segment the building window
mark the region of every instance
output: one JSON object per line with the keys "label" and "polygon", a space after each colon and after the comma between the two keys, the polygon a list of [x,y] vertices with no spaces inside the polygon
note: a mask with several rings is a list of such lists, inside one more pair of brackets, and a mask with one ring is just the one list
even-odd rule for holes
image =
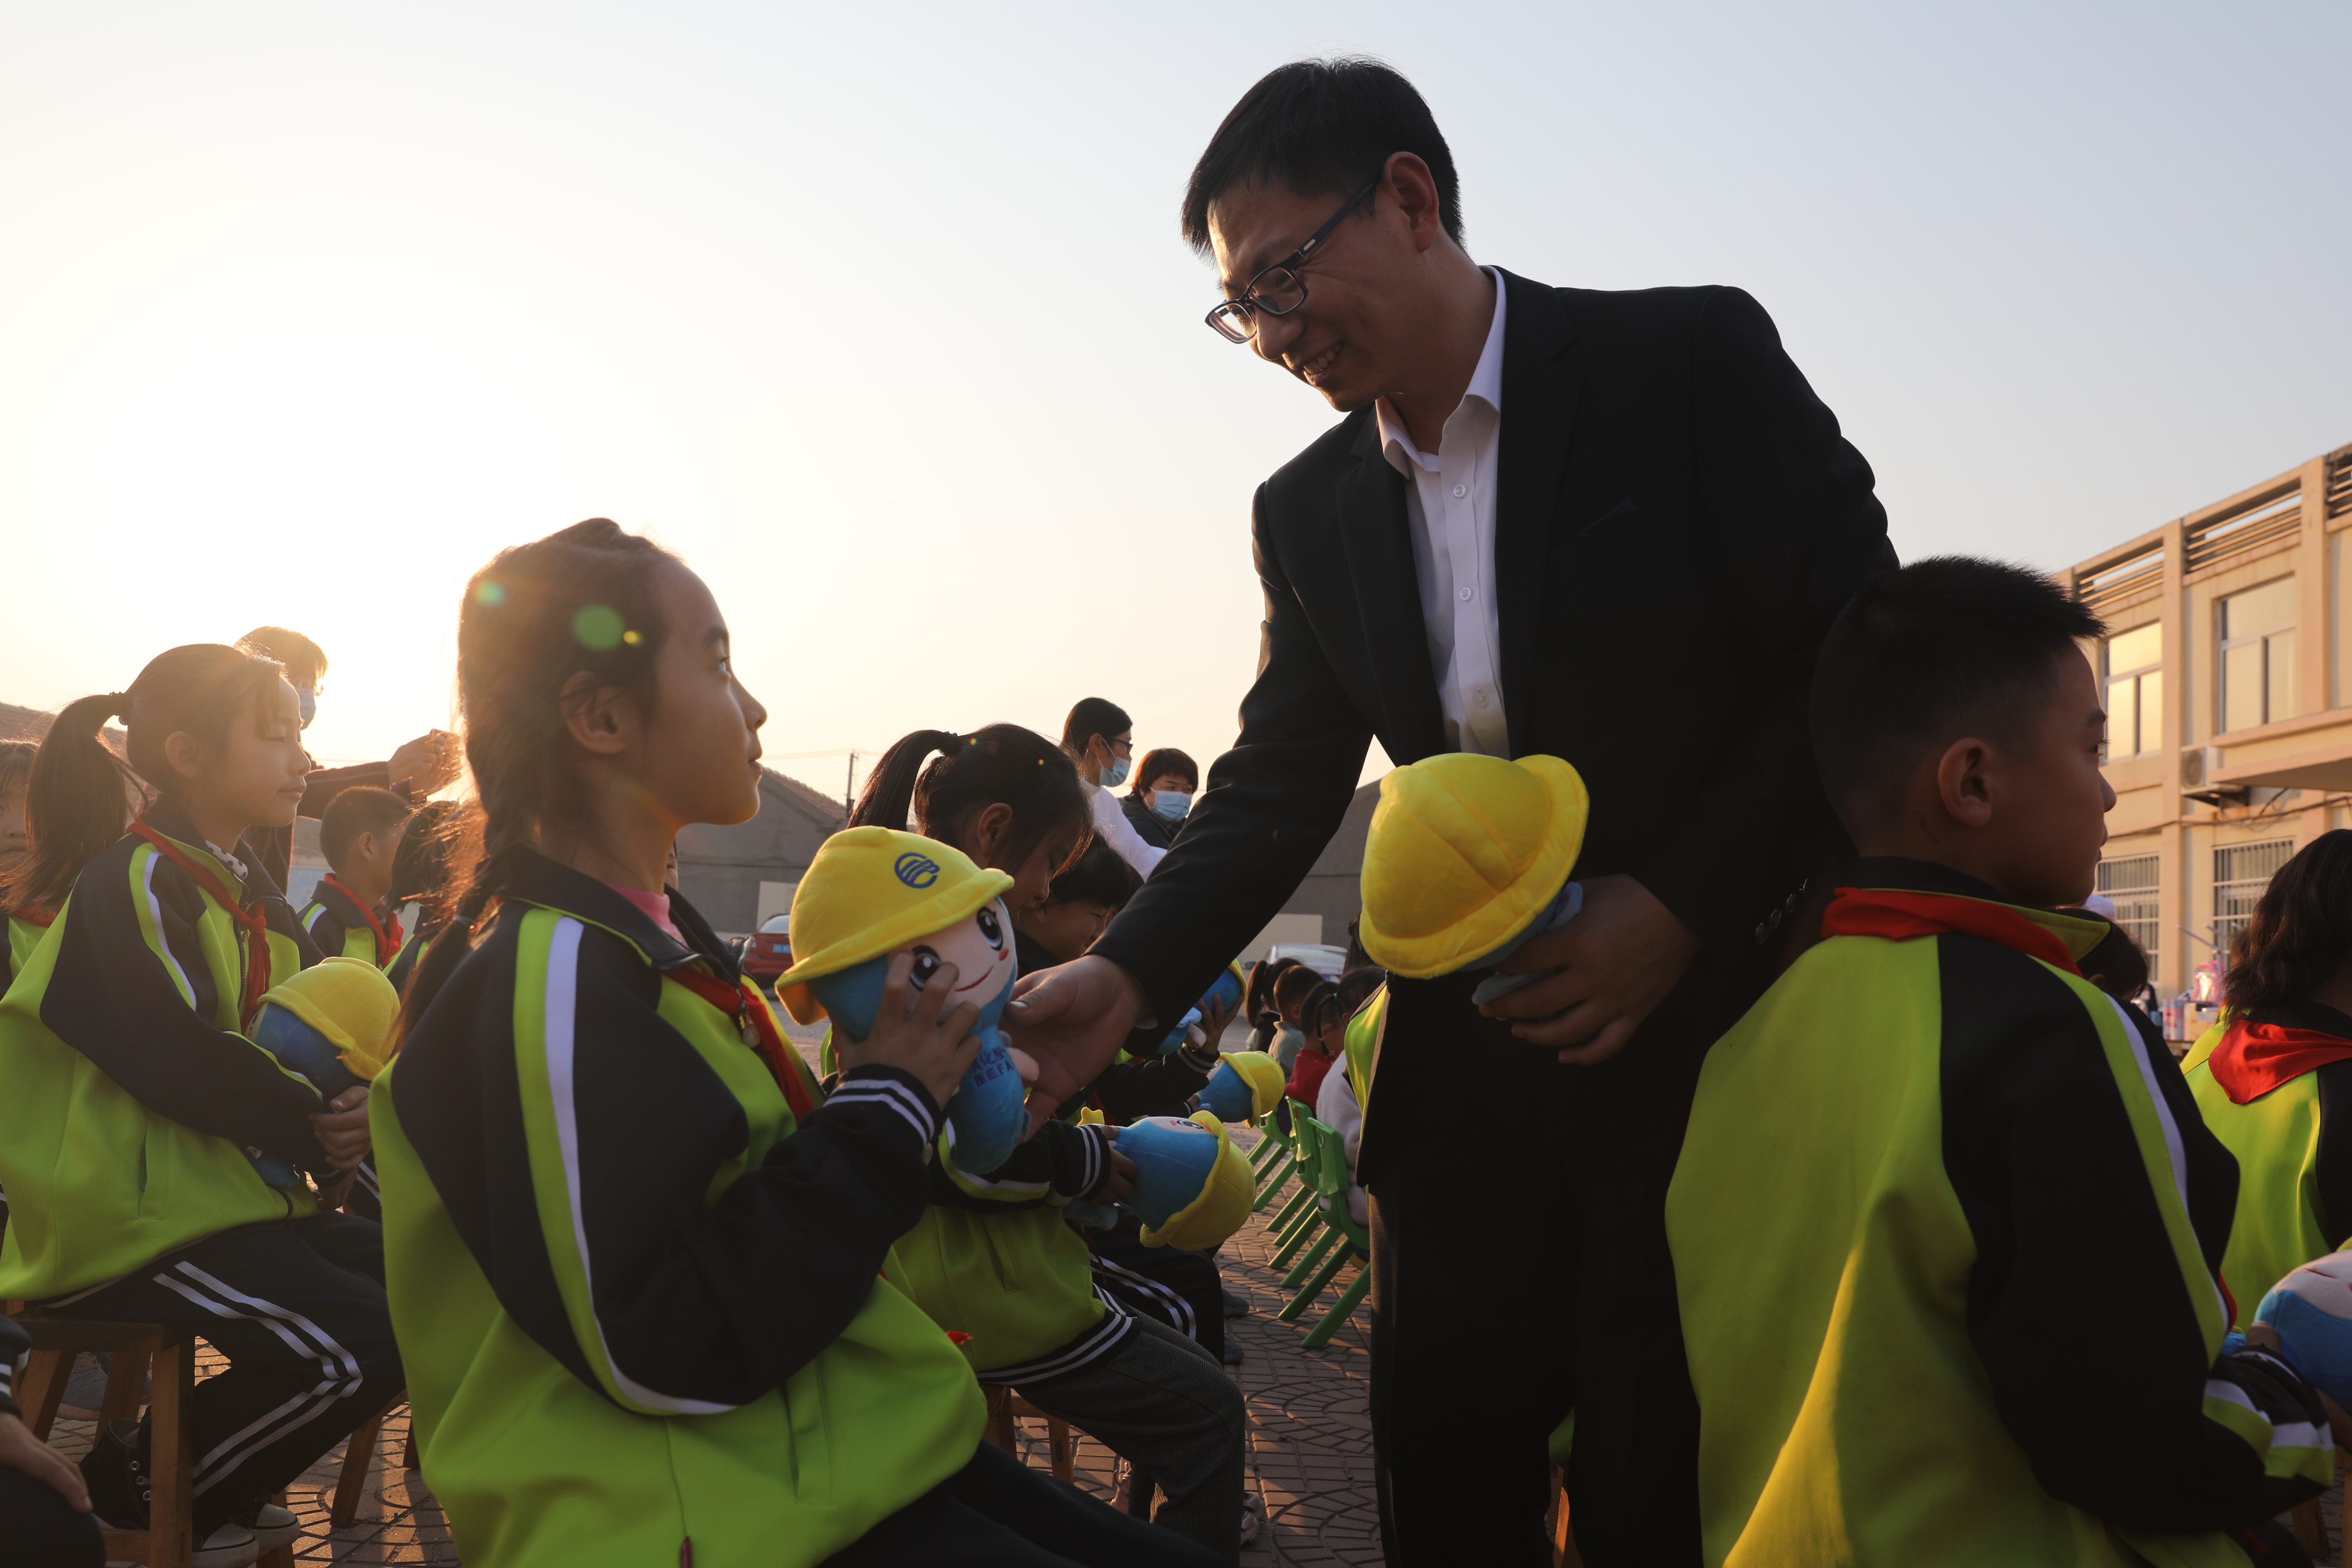
{"label": "building window", "polygon": [[2158,953],[2162,926],[2159,909],[2158,857],[2153,853],[2103,860],[2097,868],[2097,891],[2107,896],[2115,905],[2114,920],[2147,953],[2152,972]]}
{"label": "building window", "polygon": [[2128,756],[2159,750],[2163,682],[2160,624],[2153,623],[2108,637],[2104,647],[2108,753],[2112,757]]}
{"label": "building window", "polygon": [[2221,710],[2217,728],[2221,731],[2243,730],[2293,716],[2297,710],[2295,645],[2296,581],[2290,575],[2222,599],[2220,605]]}
{"label": "building window", "polygon": [[2214,851],[2214,940],[2218,953],[2227,955],[2238,931],[2245,926],[2273,874],[2292,857],[2295,847],[2292,838],[2217,847]]}

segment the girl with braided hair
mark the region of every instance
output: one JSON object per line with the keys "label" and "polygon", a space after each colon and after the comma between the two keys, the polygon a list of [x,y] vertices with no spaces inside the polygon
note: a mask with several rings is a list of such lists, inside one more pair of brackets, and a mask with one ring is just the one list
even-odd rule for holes
{"label": "girl with braided hair", "polygon": [[726,623],[704,581],[654,543],[598,518],[501,552],[467,584],[459,620],[457,688],[481,837],[471,874],[404,992],[401,1048],[373,1101],[392,1307],[404,1352],[419,1458],[469,1568],[613,1563],[1178,1563],[1200,1559],[981,1442],[984,1400],[955,1342],[902,1293],[892,1243],[920,1217],[941,1106],[977,1051],[972,1005],[946,1008],[952,975],[913,992],[908,954],[893,961],[870,1037],[843,1044],[841,1082],[827,1100],[709,925],[663,877],[671,841],[687,823],[740,824],[758,811],[762,707],[735,678]]}
{"label": "girl with braided hair", "polygon": [[[0,1007],[0,1176],[12,1207],[0,1260],[0,1294],[71,1316],[181,1323],[199,1331],[231,1363],[194,1393],[194,1537],[200,1568],[232,1568],[293,1539],[294,1516],[267,1500],[384,1404],[403,1383],[383,1290],[379,1228],[331,1208],[368,1146],[364,1087],[328,1101],[249,1037],[264,992],[319,959],[276,884],[231,849],[247,829],[290,823],[307,771],[295,695],[277,664],[223,645],[190,645],[157,656],[125,692],[80,699],[58,714],[32,763],[26,795],[28,849],[0,891],[0,903],[50,918]],[[81,1466],[97,1514],[113,1528],[146,1528],[148,1431],[123,1420],[100,1432]],[[274,1186],[250,1150],[320,1178]],[[104,723],[125,721],[127,763],[100,738]],[[124,833],[126,790],[148,803]]]}

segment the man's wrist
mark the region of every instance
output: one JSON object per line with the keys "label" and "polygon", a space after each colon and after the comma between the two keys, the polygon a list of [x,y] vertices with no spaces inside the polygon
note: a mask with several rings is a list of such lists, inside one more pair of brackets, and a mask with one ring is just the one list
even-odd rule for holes
{"label": "man's wrist", "polygon": [[1140,980],[1122,964],[1106,955],[1087,953],[1077,962],[1101,964],[1115,976],[1121,994],[1129,1004],[1130,1030],[1154,1027],[1157,1024],[1150,999]]}

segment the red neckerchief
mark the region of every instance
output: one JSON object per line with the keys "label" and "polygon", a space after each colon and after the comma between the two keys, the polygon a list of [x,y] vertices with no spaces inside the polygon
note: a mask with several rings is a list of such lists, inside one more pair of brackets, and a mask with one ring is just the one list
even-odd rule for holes
{"label": "red neckerchief", "polygon": [[1870,935],[1898,941],[1948,931],[1985,937],[2080,977],[2080,969],[2062,937],[2009,906],[1969,897],[1908,890],[1843,887],[1836,889],[1821,923],[1822,935]]}
{"label": "red neckerchief", "polygon": [[257,900],[245,901],[225,885],[214,869],[196,861],[172,840],[148,825],[142,816],[131,823],[131,831],[146,839],[156,850],[195,880],[202,890],[227,912],[247,933],[239,1026],[249,1025],[270,982],[271,956],[268,942],[269,929]]}
{"label": "red neckerchief", "polygon": [[805,1065],[782,1037],[769,1009],[750,994],[750,982],[739,980],[735,986],[697,968],[688,966],[664,971],[666,977],[676,980],[731,1019],[758,1051],[786,1098],[797,1123],[804,1123],[816,1108],[815,1097],[807,1080]]}
{"label": "red neckerchief", "polygon": [[36,926],[46,928],[53,924],[57,917],[57,910],[38,906],[28,906],[8,911],[8,919],[20,920]]}
{"label": "red neckerchief", "polygon": [[2296,1078],[2334,1062],[2352,1059],[2352,1039],[2318,1030],[2233,1018],[2206,1060],[2212,1076],[2234,1105],[2245,1105]]}
{"label": "red neckerchief", "polygon": [[331,870],[321,878],[321,886],[332,886],[356,907],[366,920],[375,938],[378,968],[387,966],[396,955],[404,939],[397,913],[391,913],[381,921],[372,906],[359,897]]}

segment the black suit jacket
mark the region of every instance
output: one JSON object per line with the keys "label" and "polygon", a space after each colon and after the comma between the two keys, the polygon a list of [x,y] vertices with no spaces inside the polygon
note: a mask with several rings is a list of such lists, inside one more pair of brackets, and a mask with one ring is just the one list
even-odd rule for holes
{"label": "black suit jacket", "polygon": [[[1501,678],[1513,754],[1560,755],[1580,770],[1593,803],[1580,874],[1632,874],[1703,939],[1695,976],[1753,970],[1765,935],[1838,838],[1811,756],[1806,702],[1813,659],[1833,617],[1857,586],[1895,563],[1870,468],[1783,351],[1769,318],[1744,291],[1722,287],[1616,292],[1550,288],[1508,274],[1495,548]],[[1160,1019],[1177,1016],[1292,893],[1342,818],[1373,735],[1399,764],[1446,749],[1414,575],[1403,478],[1386,461],[1371,408],[1353,412],[1264,483],[1255,499],[1254,551],[1266,601],[1259,672],[1242,706],[1239,741],[1216,763],[1171,852],[1094,947],[1139,976]]]}

